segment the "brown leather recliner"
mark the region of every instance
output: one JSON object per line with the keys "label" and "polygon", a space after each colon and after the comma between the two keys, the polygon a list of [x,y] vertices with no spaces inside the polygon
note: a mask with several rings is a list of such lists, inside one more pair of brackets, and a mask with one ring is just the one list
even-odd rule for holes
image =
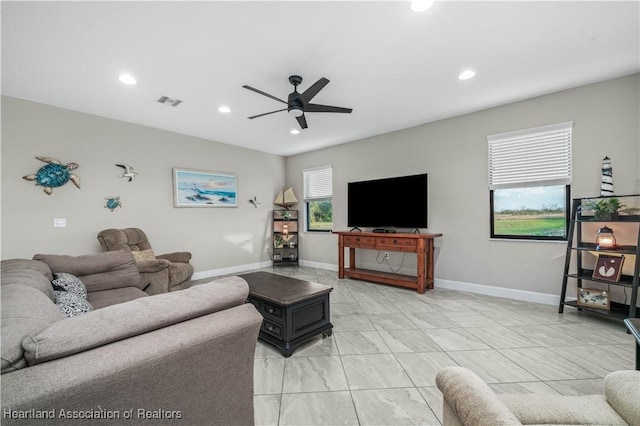
{"label": "brown leather recliner", "polygon": [[100,231],[97,237],[100,244],[104,251],[129,250],[134,256],[143,282],[146,286],[145,291],[149,294],[157,294],[184,289],[190,287],[194,268],[189,262],[191,258],[191,252],[177,252],[160,255],[154,255],[146,234],[138,228],[128,228],[124,229],[108,229]]}

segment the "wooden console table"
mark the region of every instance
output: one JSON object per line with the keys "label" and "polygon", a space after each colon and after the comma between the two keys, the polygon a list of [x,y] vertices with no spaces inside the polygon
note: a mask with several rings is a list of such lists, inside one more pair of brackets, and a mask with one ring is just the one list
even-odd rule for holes
{"label": "wooden console table", "polygon": [[[408,288],[416,289],[418,293],[425,293],[425,289],[432,289],[434,280],[434,239],[443,235],[441,234],[410,234],[398,233],[392,234],[365,232],[340,231],[334,233],[338,235],[339,251],[338,256],[339,278],[342,279],[346,277],[351,278],[383,283]],[[356,248],[372,250],[417,253],[417,276],[410,276],[366,269],[356,268]],[[349,248],[349,267],[345,268],[345,263],[344,248]]]}

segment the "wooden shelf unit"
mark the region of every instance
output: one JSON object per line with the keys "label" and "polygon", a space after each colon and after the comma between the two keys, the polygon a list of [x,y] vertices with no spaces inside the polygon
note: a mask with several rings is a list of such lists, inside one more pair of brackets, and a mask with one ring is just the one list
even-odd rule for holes
{"label": "wooden shelf unit", "polygon": [[[334,232],[338,237],[339,252],[338,256],[339,278],[344,279],[345,277],[387,284],[414,289],[419,293],[425,293],[426,289],[432,289],[434,278],[434,239],[443,235],[441,234],[417,234],[338,231]],[[416,253],[417,258],[417,276],[411,276],[367,269],[356,268],[356,249],[375,250],[390,252]],[[345,248],[349,248],[349,267],[345,267]]]}

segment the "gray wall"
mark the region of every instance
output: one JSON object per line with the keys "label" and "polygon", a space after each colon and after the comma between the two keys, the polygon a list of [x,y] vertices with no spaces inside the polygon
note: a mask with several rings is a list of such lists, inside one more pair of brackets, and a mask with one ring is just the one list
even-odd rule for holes
{"label": "gray wall", "polygon": [[[80,113],[8,97],[2,97],[2,258],[30,258],[36,253],[51,253],[77,255],[101,251],[95,235],[104,228],[139,227],[146,232],[156,254],[185,250],[192,251],[194,268],[202,275],[211,275],[261,263],[268,263],[267,247],[271,231],[269,216],[272,201],[284,184],[285,166],[282,157],[151,128]],[[235,208],[173,208],[172,167],[233,173],[237,175],[239,207]],[[71,183],[56,189],[48,196],[31,182],[21,179],[43,165],[35,156],[53,156],[63,163],[76,162],[81,166],[74,172],[80,177],[82,189],[78,189]],[[140,173],[131,184],[118,176],[121,171],[114,163],[131,164]],[[103,206],[107,196],[120,196],[124,206],[112,212]],[[67,228],[52,228],[52,218],[67,218]],[[247,201],[255,196],[264,204],[256,209]]]}
{"label": "gray wall", "polygon": [[[639,74],[620,78],[407,129],[285,159],[273,155],[7,97],[2,97],[2,258],[29,257],[39,252],[77,255],[101,251],[95,237],[102,228],[135,226],[146,230],[157,253],[190,249],[196,270],[203,276],[239,270],[247,266],[268,264],[271,201],[285,183],[294,185],[296,194],[302,194],[302,169],[331,164],[334,172],[334,230],[346,230],[346,182],[424,172],[429,174],[429,230],[445,234],[436,243],[436,285],[479,290],[483,285],[527,298],[530,292],[558,295],[566,246],[562,243],[489,240],[489,204],[487,184],[487,135],[569,120],[574,122],[572,197],[599,195],[599,167],[605,154],[613,159],[616,194],[640,193]],[[173,208],[171,167],[177,167],[235,173],[238,177],[238,208]],[[76,172],[83,182],[80,191],[71,184],[55,189],[51,197],[20,177],[36,171],[42,164],[34,156],[53,156],[65,163],[75,161],[81,165]],[[303,233],[300,238],[303,264],[337,269],[337,238],[330,234]],[[115,163],[130,163],[141,173],[132,184],[119,178]],[[104,208],[104,197],[119,195],[125,207],[112,212]],[[381,269],[371,252],[359,257],[364,266]],[[408,254],[401,272],[412,273],[416,261]],[[52,228],[52,219],[60,217],[68,219],[68,228]],[[402,263],[401,254],[391,253],[391,265],[397,268]],[[264,205],[256,210],[247,200],[256,196]],[[382,197],[381,202],[394,202]]]}
{"label": "gray wall", "polygon": [[[573,120],[573,172],[572,197],[599,196],[601,160],[607,155],[613,160],[615,194],[640,194],[639,74],[629,76],[548,95],[370,138],[318,151],[287,158],[287,181],[294,184],[297,195],[302,193],[302,169],[331,164],[334,172],[334,230],[346,230],[346,182],[427,172],[429,176],[429,232],[444,233],[436,242],[436,285],[473,289],[466,284],[502,287],[510,296],[538,297],[527,292],[559,295],[566,243],[490,240],[489,235],[489,202],[486,135]],[[305,233],[301,237],[301,255],[306,264],[334,268],[337,263],[337,237],[330,234]],[[386,270],[386,266],[378,265],[372,252],[362,252],[359,262],[364,266]],[[415,257],[407,255],[402,271],[409,273],[415,270]],[[373,202],[397,202],[398,210],[403,208],[402,200],[394,201],[390,193]],[[402,254],[392,253],[390,262],[395,269],[402,264]],[[543,297],[536,300],[550,302],[555,298]]]}

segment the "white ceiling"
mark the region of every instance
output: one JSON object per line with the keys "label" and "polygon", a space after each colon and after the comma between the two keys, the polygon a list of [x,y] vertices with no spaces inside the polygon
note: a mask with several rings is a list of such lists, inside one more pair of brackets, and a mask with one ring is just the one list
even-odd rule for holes
{"label": "white ceiling", "polygon": [[[281,155],[305,152],[640,71],[640,5],[639,1],[615,2],[482,2],[439,1],[426,13],[413,13],[406,1],[341,2],[281,1],[241,2],[2,2],[2,92],[6,95]],[[298,127],[295,119],[284,111],[249,121],[246,117],[282,108],[282,104],[241,87],[246,84],[285,100],[292,88],[287,79],[292,73],[304,77],[300,92],[322,76],[331,81],[312,102],[353,108],[353,114],[306,113],[309,128],[294,136],[288,131]],[[127,86],[119,82],[118,75],[127,71],[137,77],[138,85]],[[184,101],[176,108],[155,102],[162,95]],[[466,81],[457,80],[458,73],[467,68],[475,69],[477,77]],[[223,104],[232,108],[225,116],[216,110]]]}

